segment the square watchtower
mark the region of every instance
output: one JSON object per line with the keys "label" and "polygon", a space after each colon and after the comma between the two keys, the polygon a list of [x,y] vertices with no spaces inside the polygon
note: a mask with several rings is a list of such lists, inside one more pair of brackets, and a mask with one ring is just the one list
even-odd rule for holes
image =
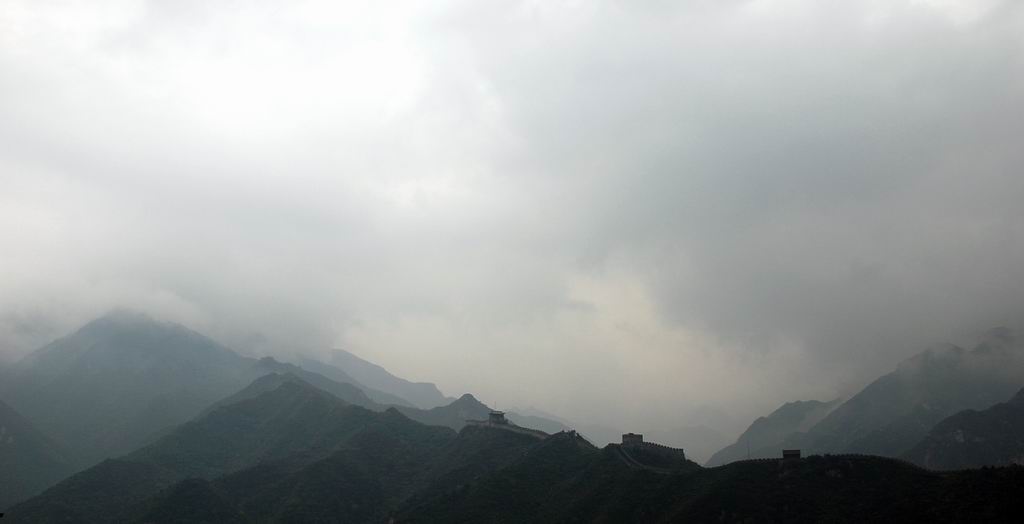
{"label": "square watchtower", "polygon": [[633,447],[641,447],[643,444],[643,434],[627,433],[622,435],[622,446]]}

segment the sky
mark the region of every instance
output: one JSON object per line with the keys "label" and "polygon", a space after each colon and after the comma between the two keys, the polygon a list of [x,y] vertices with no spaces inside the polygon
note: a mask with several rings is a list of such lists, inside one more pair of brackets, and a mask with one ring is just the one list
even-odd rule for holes
{"label": "sky", "polygon": [[639,429],[705,423],[732,433],[788,400],[847,396],[912,354],[939,342],[966,343],[993,326],[1021,327],[1024,305],[1024,3],[1008,0],[432,1],[0,1],[0,359],[11,361],[113,308],[133,308],[192,327],[248,355],[325,354],[342,347],[409,379],[434,382],[449,396],[469,392],[498,408],[533,406],[575,420]]}

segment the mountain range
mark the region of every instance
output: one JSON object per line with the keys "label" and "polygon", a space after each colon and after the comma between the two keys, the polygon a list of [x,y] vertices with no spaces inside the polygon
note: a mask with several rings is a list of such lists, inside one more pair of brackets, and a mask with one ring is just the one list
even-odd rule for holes
{"label": "mountain range", "polygon": [[258,466],[271,467],[283,477],[347,448],[375,441],[380,426],[385,426],[397,433],[411,432],[418,444],[429,450],[432,442],[440,442],[453,438],[455,434],[451,429],[417,424],[394,411],[376,412],[346,402],[290,374],[270,374],[260,378],[216,407],[145,447],[121,457],[106,460],[67,479],[35,498],[12,508],[12,517],[34,522],[68,521],[83,522],[118,522],[129,518],[133,507],[180,481],[193,478],[210,480]]}
{"label": "mountain range", "polygon": [[896,370],[875,380],[849,399],[840,403],[803,402],[787,404],[769,416],[755,421],[736,442],[715,454],[707,464],[716,465],[746,457],[749,442],[752,457],[774,456],[783,448],[801,449],[807,454],[838,453],[856,453],[895,457],[901,457],[926,437],[931,429],[948,417],[966,409],[985,409],[1007,399],[1024,385],[1024,348],[1007,328],[995,328],[987,333],[977,345],[970,350],[950,345],[927,350],[901,363]]}
{"label": "mountain range", "polygon": [[[850,521],[855,514],[885,520],[997,520],[1007,515],[1022,489],[1022,406],[1020,345],[1008,330],[995,329],[971,350],[951,346],[929,350],[907,360],[844,402],[793,401],[751,424],[735,443],[713,454],[705,469],[688,459],[710,455],[699,443],[722,438],[701,425],[646,435],[664,443],[695,443],[687,456],[661,446],[596,445],[555,416],[507,413],[510,425],[468,423],[487,419],[493,410],[469,393],[450,400],[431,384],[409,382],[346,352],[326,363],[307,358],[291,363],[268,357],[248,358],[192,330],[121,310],[99,318],[4,370],[0,391],[0,504],[15,522],[262,522],[295,521],[409,522],[632,521],[719,520]],[[997,465],[1004,468],[935,473],[902,461],[867,456],[863,453],[903,458],[932,469],[958,469]],[[800,448],[812,458],[779,461],[781,448]]]}
{"label": "mountain range", "polygon": [[742,461],[711,469],[684,460],[670,470],[648,460],[642,450],[613,444],[598,449],[571,430],[541,438],[489,425],[469,425],[458,432],[412,421],[393,408],[381,413],[352,405],[289,374],[269,374],[154,443],[118,459],[109,460],[66,479],[40,495],[9,509],[10,522],[671,522],[680,521],[721,522],[782,521],[792,522],[935,521],[1013,521],[1024,481],[1024,467],[937,474],[893,459],[859,456],[831,456],[792,460]]}
{"label": "mountain range", "polygon": [[983,410],[965,410],[945,419],[933,427],[925,438],[905,454],[905,458],[930,469],[945,470],[963,469],[1014,464],[1024,464],[1024,388],[1008,401]]}
{"label": "mountain range", "polygon": [[333,366],[346,370],[356,381],[369,387],[387,391],[409,401],[416,407],[427,409],[448,404],[454,399],[444,396],[433,383],[421,382],[411,382],[393,375],[385,369],[342,349],[335,349],[332,353],[329,361]]}
{"label": "mountain range", "polygon": [[[183,423],[250,385],[255,379],[271,373],[292,375],[346,403],[382,413],[394,405],[409,418],[459,431],[468,419],[484,419],[491,410],[470,395],[430,409],[422,409],[392,392],[369,388],[354,380],[347,370],[305,358],[304,367],[267,357],[259,359],[244,356],[196,332],[176,324],[158,321],[137,312],[115,311],[87,324],[77,331],[38,350],[11,366],[0,386],[0,397],[21,417],[62,451],[63,475],[41,475],[46,482],[25,478],[24,487],[7,490],[7,503],[33,493],[71,472],[92,466],[107,458],[122,456],[155,441]],[[414,391],[437,391],[433,385],[409,383],[377,368],[368,372],[366,362],[355,374],[386,374],[375,383],[400,391],[408,383]],[[550,431],[564,428],[559,422],[509,414],[513,421],[525,419]],[[420,399],[435,398],[424,392]]]}
{"label": "mountain range", "polygon": [[817,423],[839,404],[839,400],[824,402],[811,400],[788,402],[767,416],[757,418],[735,443],[720,450],[710,457],[706,464],[710,466],[717,466],[748,458],[764,458],[777,456],[786,441],[793,435],[806,431]]}

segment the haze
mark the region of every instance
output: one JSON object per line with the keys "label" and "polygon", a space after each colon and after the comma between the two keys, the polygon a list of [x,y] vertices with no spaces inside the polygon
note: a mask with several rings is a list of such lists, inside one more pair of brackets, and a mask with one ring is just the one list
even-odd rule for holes
{"label": "haze", "polygon": [[1021,328],[1024,306],[1024,4],[1012,1],[958,0],[908,1],[472,2],[6,1],[0,5],[0,358],[11,361],[115,307],[132,308],[189,325],[248,355],[324,354],[340,346],[409,379],[435,382],[449,396],[469,391],[496,408],[532,406],[577,421],[643,430],[696,423],[731,432],[788,399],[835,399],[932,343],[967,341],[994,325]]}

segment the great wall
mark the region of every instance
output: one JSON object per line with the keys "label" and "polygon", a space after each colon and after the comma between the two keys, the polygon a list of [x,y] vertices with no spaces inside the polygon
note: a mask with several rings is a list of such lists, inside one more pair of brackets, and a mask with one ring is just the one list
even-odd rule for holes
{"label": "great wall", "polygon": [[506,431],[531,436],[540,439],[544,439],[550,436],[548,433],[534,429],[526,428],[517,425],[506,419],[503,412],[498,411],[494,411],[489,414],[488,420],[466,420],[466,425],[473,426],[497,428]]}
{"label": "great wall", "polygon": [[[609,444],[608,447],[628,466],[635,469],[643,469],[660,473],[672,473],[689,464],[683,449],[671,447],[651,442],[644,442],[642,434],[628,433],[623,435],[621,444]],[[497,411],[492,411],[486,420],[466,420],[466,425],[470,426],[492,428],[542,439],[549,438],[549,433],[519,426],[506,419],[503,412]],[[583,437],[573,430],[568,430],[569,433]]]}
{"label": "great wall", "polygon": [[[686,458],[685,451],[681,448],[675,448],[652,442],[644,441],[642,434],[628,433],[622,435],[622,442],[618,444],[608,444],[608,448],[627,466],[634,469],[641,469],[657,473],[672,474],[691,464]],[[831,459],[849,459],[856,460],[875,459],[895,462],[918,469],[923,469],[919,465],[897,458],[858,454],[829,454],[801,457],[800,450],[782,450],[782,456],[773,458],[757,458],[734,461],[714,468],[728,467],[733,464],[754,463],[777,463],[782,465],[807,459],[813,460],[822,458]],[[466,425],[491,428],[529,436],[542,440],[552,436],[545,432],[519,426],[507,420],[503,412],[495,411],[490,413],[487,420],[466,420]],[[573,430],[567,430],[572,434],[584,438]]]}

